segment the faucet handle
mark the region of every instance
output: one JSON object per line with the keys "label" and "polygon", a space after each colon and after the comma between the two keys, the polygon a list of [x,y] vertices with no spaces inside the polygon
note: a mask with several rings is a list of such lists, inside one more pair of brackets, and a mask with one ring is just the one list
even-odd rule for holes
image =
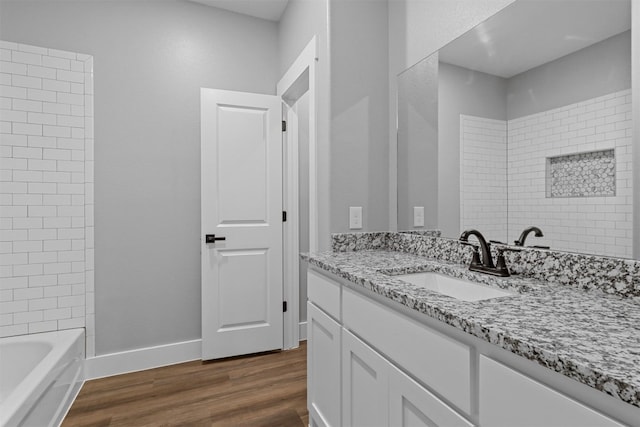
{"label": "faucet handle", "polygon": [[[507,248],[500,248],[498,250],[496,262],[496,269],[500,272],[506,272],[505,276],[509,276],[510,275],[509,270],[506,264],[505,256],[504,255],[504,251],[505,249],[510,250]],[[519,251],[517,248],[515,251]]]}
{"label": "faucet handle", "polygon": [[469,265],[481,265],[479,250],[480,249],[476,246],[474,246],[474,250],[472,256],[471,264]]}

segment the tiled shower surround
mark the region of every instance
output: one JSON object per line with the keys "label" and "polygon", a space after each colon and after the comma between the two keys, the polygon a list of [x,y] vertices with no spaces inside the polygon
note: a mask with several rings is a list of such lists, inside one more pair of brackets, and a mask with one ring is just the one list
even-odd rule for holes
{"label": "tiled shower surround", "polygon": [[[511,235],[530,225],[537,225],[545,232],[545,238],[536,238],[536,244],[548,245],[555,249],[626,257],[631,257],[632,243],[632,149],[631,90],[625,90],[578,103],[509,121],[508,126],[508,138],[509,226]],[[599,196],[556,198],[546,197],[546,158],[611,149],[615,152],[615,196]]]}
{"label": "tiled shower surround", "polygon": [[[547,245],[554,249],[631,258],[632,244],[632,201],[631,90],[624,90],[578,103],[507,121],[507,158],[508,242],[515,240],[524,228],[535,224],[543,230],[545,237],[535,239],[536,245]],[[574,192],[566,188],[568,179],[560,179],[556,194],[551,197],[551,175],[548,170],[551,159],[570,161],[583,156],[594,156],[593,152],[608,153],[613,150],[615,165],[610,168],[604,167],[604,154],[587,162],[580,172],[591,177],[582,180],[589,183],[589,191],[584,186]],[[490,128],[497,121],[474,117],[474,127],[467,126],[461,136],[461,160],[480,169],[495,168],[495,158],[490,161],[480,155],[474,160],[473,144],[468,151],[464,142],[485,138]],[[502,188],[493,185],[495,197],[469,201],[477,211],[491,209],[493,199],[500,200],[505,196]],[[612,179],[615,172],[615,194],[611,194],[611,183],[603,183],[607,178]],[[461,200],[461,212],[466,212],[467,200]],[[575,163],[565,174],[565,178],[575,172]],[[489,239],[503,239],[487,232]],[[461,216],[462,225],[470,219]]]}
{"label": "tiled shower surround", "polygon": [[546,179],[547,191],[547,197],[582,197],[605,196],[615,196],[615,156],[614,149],[605,150],[547,158],[547,175]]}
{"label": "tiled shower surround", "polygon": [[460,158],[460,200],[461,230],[472,228],[478,229],[493,239],[505,241],[507,237],[507,122],[502,120],[492,120],[470,116],[460,115],[460,137],[461,141]]}
{"label": "tiled shower surround", "polygon": [[87,356],[93,356],[94,327],[93,250],[93,57],[88,55],[4,41],[0,41],[1,198],[0,215],[1,226],[0,253],[1,261],[0,312],[0,337],[82,327],[87,329]]}

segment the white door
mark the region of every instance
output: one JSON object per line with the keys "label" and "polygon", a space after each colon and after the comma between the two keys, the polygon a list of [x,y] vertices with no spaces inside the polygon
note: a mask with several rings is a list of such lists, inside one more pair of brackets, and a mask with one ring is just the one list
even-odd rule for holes
{"label": "white door", "polygon": [[201,93],[201,168],[202,350],[204,360],[278,349],[283,347],[282,175],[282,103],[277,96],[209,89],[202,88]]}

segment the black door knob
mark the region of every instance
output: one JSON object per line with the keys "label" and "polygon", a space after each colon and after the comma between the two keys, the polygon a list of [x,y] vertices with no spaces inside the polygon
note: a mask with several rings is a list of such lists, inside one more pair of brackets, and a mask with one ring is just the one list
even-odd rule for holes
{"label": "black door knob", "polygon": [[215,243],[215,241],[223,241],[227,239],[224,237],[216,237],[215,234],[208,234],[206,235],[205,236],[205,243]]}

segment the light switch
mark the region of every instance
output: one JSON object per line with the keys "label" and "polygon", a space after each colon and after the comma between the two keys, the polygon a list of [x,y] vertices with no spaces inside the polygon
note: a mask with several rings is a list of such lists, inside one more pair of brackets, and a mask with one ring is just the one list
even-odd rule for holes
{"label": "light switch", "polygon": [[349,228],[352,229],[361,229],[362,227],[362,207],[350,207],[349,210]]}
{"label": "light switch", "polygon": [[413,208],[414,212],[414,227],[424,227],[424,207],[420,206],[421,207],[415,207]]}

